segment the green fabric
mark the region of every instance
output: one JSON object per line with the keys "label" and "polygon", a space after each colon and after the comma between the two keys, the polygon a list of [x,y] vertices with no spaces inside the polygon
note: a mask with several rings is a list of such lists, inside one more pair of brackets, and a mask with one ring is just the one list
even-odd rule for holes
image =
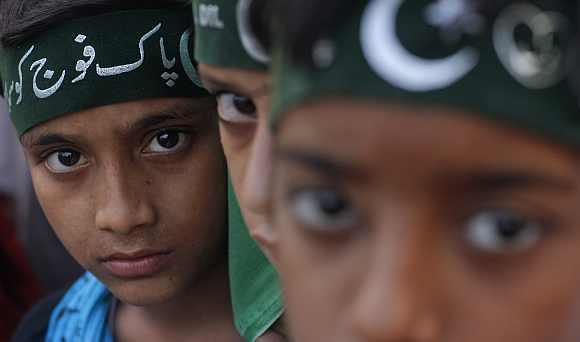
{"label": "green fabric", "polygon": [[141,10],[125,11],[73,20],[57,26],[15,47],[0,48],[0,75],[5,97],[9,104],[12,119],[19,133],[23,134],[29,129],[46,121],[67,114],[105,105],[148,98],[169,97],[209,96],[199,85],[199,80],[186,53],[180,54],[180,43],[184,51],[188,50],[192,18],[188,10],[180,9]]}
{"label": "green fabric", "polygon": [[[580,145],[580,118],[576,97],[564,76],[563,63],[555,73],[548,73],[548,66],[542,66],[536,78],[517,71],[523,65],[511,65],[507,59],[501,60],[498,56],[508,51],[517,56],[518,50],[502,45],[500,38],[508,38],[521,46],[530,42],[530,37],[519,37],[515,30],[506,29],[521,16],[519,27],[526,29],[526,23],[537,23],[541,19],[555,18],[551,8],[544,8],[537,4],[547,2],[525,1],[502,9],[495,22],[487,24],[480,33],[459,35],[463,38],[453,44],[444,44],[439,30],[425,22],[427,3],[436,3],[424,1],[374,0],[357,2],[342,23],[333,33],[330,40],[318,42],[313,49],[311,65],[295,60],[284,46],[277,48],[272,65],[274,82],[272,121],[275,126],[284,113],[306,103],[324,98],[349,97],[375,101],[459,107],[489,119],[500,120],[514,126],[527,128],[565,142]],[[443,79],[441,75],[431,74],[433,68],[428,69],[413,82],[412,76],[401,74],[402,67],[379,72],[380,66],[369,57],[369,50],[379,51],[382,43],[385,49],[378,63],[392,66],[401,61],[388,35],[389,28],[395,26],[395,37],[406,53],[429,63],[459,53],[475,58],[475,64],[465,72],[458,73],[459,65],[444,75],[459,74],[458,79],[434,86],[432,80]],[[573,35],[576,29],[575,1],[570,1],[557,16],[568,17],[560,31]],[[384,40],[368,40],[368,29],[373,21],[376,25],[373,33]],[[422,66],[417,60],[402,60],[407,73],[413,70],[404,63]],[[398,13],[391,11],[401,5]],[[470,21],[462,23],[469,28]],[[459,18],[468,18],[464,13]]]}
{"label": "green fabric", "polygon": [[284,307],[277,273],[263,254],[258,246],[249,235],[242,216],[233,188],[230,183],[229,197],[229,265],[231,293],[236,327],[242,336],[248,341],[253,341],[271,327],[282,314]]}
{"label": "green fabric", "polygon": [[253,0],[193,0],[193,8],[195,27],[195,58],[200,63],[229,68],[236,68],[254,70],[266,70],[269,58],[251,32],[248,20],[248,8]]}

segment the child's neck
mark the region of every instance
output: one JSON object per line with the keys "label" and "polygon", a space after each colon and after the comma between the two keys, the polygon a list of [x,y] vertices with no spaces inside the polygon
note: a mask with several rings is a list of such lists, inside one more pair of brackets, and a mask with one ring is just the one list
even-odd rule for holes
{"label": "child's neck", "polygon": [[140,307],[132,305],[120,303],[116,315],[115,334],[117,342],[134,341],[208,341],[225,342],[242,341],[235,329],[229,292],[227,262],[224,261],[218,265],[190,291],[169,302],[158,305]]}

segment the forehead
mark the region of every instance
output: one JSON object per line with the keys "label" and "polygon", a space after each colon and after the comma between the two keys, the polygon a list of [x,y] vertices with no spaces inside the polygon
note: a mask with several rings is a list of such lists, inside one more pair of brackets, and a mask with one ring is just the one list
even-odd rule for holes
{"label": "forehead", "polygon": [[22,136],[21,141],[25,147],[30,146],[41,136],[47,134],[80,135],[88,135],[102,131],[121,133],[128,130],[143,120],[168,117],[191,119],[209,116],[215,107],[215,101],[210,97],[201,99],[171,98],[150,99],[109,105],[69,114],[53,119],[33,128]]}
{"label": "forehead", "polygon": [[477,114],[450,108],[389,104],[374,102],[337,99],[329,99],[305,105],[286,114],[279,127],[278,140],[280,147],[309,151],[339,160],[347,160],[351,163],[373,169],[383,171],[398,167],[432,166],[436,168],[484,168],[496,165],[524,165],[531,168],[555,168],[566,165],[566,169],[577,164],[577,150],[503,123],[480,119]]}
{"label": "forehead", "polygon": [[262,83],[269,83],[270,79],[267,73],[253,70],[253,71],[242,69],[232,68],[228,68],[206,64],[200,64],[199,69],[202,79],[207,85],[218,84],[222,84],[232,86],[243,89],[250,89],[255,88]]}

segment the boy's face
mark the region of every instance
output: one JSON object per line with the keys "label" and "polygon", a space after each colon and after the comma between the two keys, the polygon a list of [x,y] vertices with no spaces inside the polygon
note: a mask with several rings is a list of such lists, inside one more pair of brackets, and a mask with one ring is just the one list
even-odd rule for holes
{"label": "boy's face", "polygon": [[169,300],[192,289],[197,281],[224,256],[226,192],[225,169],[219,139],[213,99],[201,100],[177,99],[155,99],[105,106],[61,117],[36,127],[22,137],[35,188],[48,220],[67,249],[81,265],[100,279],[123,302],[138,305],[154,304]]}
{"label": "boy's face", "polygon": [[273,253],[285,287],[290,329],[297,341],[372,342],[380,341],[513,342],[559,342],[580,340],[580,172],[577,155],[566,148],[500,125],[445,109],[383,105],[335,100],[311,105],[288,114],[281,124],[274,155]]}
{"label": "boy's face", "polygon": [[256,72],[218,67],[200,63],[200,73],[205,87],[211,92],[217,96],[221,138],[233,184],[243,215],[251,234],[259,239],[260,232],[263,231],[266,220],[265,216],[269,197],[269,183],[271,168],[271,136],[268,123],[268,117],[270,94],[270,85],[269,78],[265,72]]}

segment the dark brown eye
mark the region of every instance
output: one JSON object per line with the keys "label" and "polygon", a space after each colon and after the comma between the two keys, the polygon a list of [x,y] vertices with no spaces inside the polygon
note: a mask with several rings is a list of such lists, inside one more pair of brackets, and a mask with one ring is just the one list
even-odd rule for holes
{"label": "dark brown eye", "polygon": [[468,221],[466,235],[468,241],[473,247],[489,253],[511,253],[518,252],[529,249],[539,243],[545,230],[543,225],[511,211],[498,209],[480,212]]}
{"label": "dark brown eye", "polygon": [[179,132],[171,131],[169,132],[164,132],[159,134],[156,138],[159,145],[160,146],[167,149],[170,149],[174,147],[178,144],[180,139]]}
{"label": "dark brown eye", "polygon": [[228,123],[241,123],[246,124],[255,122],[257,118],[257,108],[254,102],[251,98],[230,93],[222,93],[217,96],[218,106],[218,112],[221,120]]}
{"label": "dark brown eye", "polygon": [[170,129],[160,131],[152,138],[148,145],[143,152],[148,153],[169,153],[180,149],[183,145],[187,143],[190,135],[184,132],[177,130],[168,130]]}
{"label": "dark brown eye", "polygon": [[295,221],[314,231],[333,233],[331,232],[343,232],[355,226],[359,219],[357,211],[343,194],[333,189],[317,188],[315,187],[310,189],[303,189],[292,194],[289,199],[289,209]]}
{"label": "dark brown eye", "polygon": [[250,99],[246,97],[237,95],[233,95],[233,103],[235,107],[240,113],[248,115],[255,115],[256,109],[254,102]]}
{"label": "dark brown eye", "polygon": [[70,150],[72,151],[67,151],[57,152],[57,157],[60,163],[68,167],[72,167],[78,163],[80,161],[81,155],[79,152]]}
{"label": "dark brown eye", "polygon": [[71,172],[87,164],[87,160],[82,153],[75,150],[69,149],[64,149],[59,151],[55,151],[46,158],[45,163],[46,167],[52,172],[57,173],[66,173]]}

